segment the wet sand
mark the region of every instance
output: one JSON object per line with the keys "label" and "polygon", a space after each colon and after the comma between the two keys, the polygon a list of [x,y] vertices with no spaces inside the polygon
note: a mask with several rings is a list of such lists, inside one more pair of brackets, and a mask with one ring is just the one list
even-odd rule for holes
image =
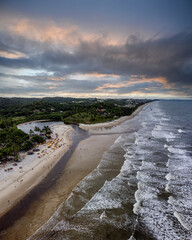
{"label": "wet sand", "polygon": [[66,166],[64,171],[54,186],[47,191],[36,200],[34,200],[26,210],[24,215],[19,219],[9,228],[2,232],[0,238],[3,240],[11,239],[18,240],[24,240],[30,236],[43,224],[50,218],[60,205],[63,202],[67,199],[72,190],[77,184],[80,181],[98,165],[102,156],[104,152],[108,150],[118,136],[118,134],[114,134],[112,135],[106,135],[92,136],[80,142],[79,144],[73,153]]}
{"label": "wet sand", "polygon": [[[17,166],[13,167],[11,163],[7,163],[5,168],[1,167],[1,171],[0,198],[0,217],[2,216],[12,208],[24,197],[38,184],[40,183],[42,179],[46,177],[55,164],[59,161],[64,154],[68,150],[72,143],[70,136],[73,130],[71,126],[63,125],[54,125],[54,131],[59,133],[58,138],[52,139],[52,148],[48,148],[49,153],[39,155],[35,154],[31,155],[33,156],[27,155],[21,162],[17,163]],[[47,146],[45,143],[45,147],[39,146],[44,152]],[[12,169],[11,171],[5,172],[10,166]],[[58,140],[57,147],[55,145]]]}
{"label": "wet sand", "polygon": [[[75,186],[98,165],[104,152],[107,151],[117,138],[119,135],[117,132],[113,133],[113,126],[123,123],[121,121],[113,123],[114,125],[109,124],[109,127],[112,127],[110,132],[109,130],[107,134],[102,135],[102,131],[99,131],[99,135],[93,135],[86,139],[80,142],[67,163],[63,172],[59,173],[59,177],[56,182],[53,178],[53,185],[47,190],[38,196],[31,201],[20,218],[11,226],[2,232],[0,234],[0,239],[4,240],[6,239],[23,240],[29,237],[49,219],[58,208],[62,202],[66,200]],[[142,106],[131,116],[125,118],[123,122],[131,118],[141,111],[144,106]],[[95,134],[98,127],[94,128],[92,125],[91,129],[94,129]],[[105,126],[102,125],[102,127],[106,127],[106,123]]]}

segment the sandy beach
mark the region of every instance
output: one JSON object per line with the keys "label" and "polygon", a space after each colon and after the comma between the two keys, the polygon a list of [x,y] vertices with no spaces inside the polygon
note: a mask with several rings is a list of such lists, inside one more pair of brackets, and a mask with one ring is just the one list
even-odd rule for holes
{"label": "sandy beach", "polygon": [[32,202],[26,211],[26,213],[19,219],[9,228],[4,231],[0,237],[3,240],[11,239],[18,240],[24,240],[28,238],[38,230],[54,213],[58,208],[62,202],[66,200],[72,191],[75,186],[86,176],[94,169],[97,167],[105,151],[107,151],[117,138],[120,135],[116,134],[110,135],[98,135],[92,136],[80,142],[67,163],[63,173],[54,185],[55,186],[51,188],[37,200]]}
{"label": "sandy beach", "polygon": [[[121,118],[112,122],[89,125],[80,124],[80,127],[89,131],[92,135],[88,138],[80,142],[67,163],[65,168],[62,174],[52,188],[42,195],[37,201],[33,201],[26,211],[25,215],[20,218],[1,235],[2,240],[7,239],[23,240],[29,237],[41,227],[51,217],[61,204],[63,202],[67,199],[73,189],[80,181],[97,167],[105,151],[109,149],[120,134],[114,131],[112,127],[119,125],[125,121],[132,118],[141,111],[144,105],[136,110],[131,116]],[[8,175],[7,180],[3,178],[4,183],[0,190],[1,197],[0,202],[1,215],[2,215],[21,199],[28,192],[44,178],[50,170],[66,151],[70,147],[72,140],[68,137],[72,131],[72,127],[67,125],[55,125],[53,130],[59,134],[58,138],[62,139],[61,144],[65,144],[61,147],[56,149],[52,152],[50,152],[42,158],[27,162],[26,160],[33,156],[29,156],[19,164],[23,164],[22,173],[20,173],[18,169],[11,177],[12,181],[8,183]],[[106,128],[110,128],[109,129],[106,134]],[[45,149],[48,146],[41,146]],[[99,134],[97,136],[97,130],[99,130]],[[105,129],[103,132],[101,128]]]}
{"label": "sandy beach", "polygon": [[[52,147],[48,149],[48,142],[42,145],[39,145],[38,147],[40,151],[35,153],[32,155],[26,155],[25,153],[21,153],[21,157],[22,161],[18,162],[16,166],[14,166],[14,163],[8,163],[5,165],[0,167],[0,182],[1,180],[0,189],[0,216],[4,215],[11,208],[31,190],[35,186],[46,176],[51,169],[60,159],[69,148],[72,142],[70,135],[73,130],[71,126],[62,124],[52,126],[53,135],[52,142]],[[56,138],[56,133],[58,134],[58,138]],[[8,169],[13,168],[10,170]]]}

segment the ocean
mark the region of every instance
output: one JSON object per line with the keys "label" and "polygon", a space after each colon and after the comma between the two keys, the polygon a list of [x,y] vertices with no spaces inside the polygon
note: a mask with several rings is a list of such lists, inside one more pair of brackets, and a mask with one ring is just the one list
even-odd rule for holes
{"label": "ocean", "polygon": [[145,106],[141,112],[134,118],[126,122],[117,128],[122,134],[115,142],[109,151],[105,152],[100,163],[97,168],[81,181],[73,190],[66,202],[62,203],[60,207],[46,224],[42,226],[36,234],[30,239],[62,239],[71,240],[75,239],[82,240],[103,240],[107,239],[116,240],[143,240],[147,239],[170,240],[188,240],[192,239],[192,123],[192,101],[156,101]]}

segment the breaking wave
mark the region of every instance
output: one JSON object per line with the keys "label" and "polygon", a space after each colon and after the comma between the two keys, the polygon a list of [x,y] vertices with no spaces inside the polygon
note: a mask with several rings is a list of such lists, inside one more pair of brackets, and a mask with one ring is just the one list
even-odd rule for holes
{"label": "breaking wave", "polygon": [[[190,240],[192,235],[192,182],[191,178],[192,170],[192,145],[189,139],[192,139],[192,134],[190,126],[191,116],[187,113],[192,112],[191,105],[183,101],[178,103],[169,101],[171,102],[154,102],[146,107],[133,119],[123,124],[122,129],[125,132],[131,128],[137,129],[134,132],[123,134],[118,138],[108,152],[105,152],[100,163],[97,168],[75,187],[66,202],[64,202],[53,216],[31,239],[75,239],[95,239],[99,240],[110,239],[116,240],[120,239],[139,240],[151,239],[184,240]],[[181,114],[179,109],[186,109],[186,116],[182,111],[182,122],[181,119]]]}

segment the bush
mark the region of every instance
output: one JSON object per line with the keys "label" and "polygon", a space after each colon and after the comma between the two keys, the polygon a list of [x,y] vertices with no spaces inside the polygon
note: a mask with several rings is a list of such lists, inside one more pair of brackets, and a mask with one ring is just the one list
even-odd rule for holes
{"label": "bush", "polygon": [[42,143],[46,140],[44,138],[38,135],[33,135],[35,136],[31,137],[31,141],[34,142],[38,143]]}
{"label": "bush", "polygon": [[32,148],[33,146],[33,142],[29,140],[28,140],[26,141],[25,141],[22,147],[22,149],[26,151]]}

